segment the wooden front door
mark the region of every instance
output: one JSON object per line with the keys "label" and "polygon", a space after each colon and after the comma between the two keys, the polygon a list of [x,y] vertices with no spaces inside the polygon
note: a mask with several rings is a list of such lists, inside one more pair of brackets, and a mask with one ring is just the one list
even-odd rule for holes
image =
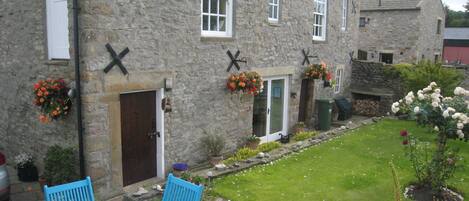
{"label": "wooden front door", "polygon": [[144,92],[124,94],[120,94],[121,114],[121,128],[122,152],[123,184],[125,186],[151,178],[156,177],[156,140],[157,136],[156,127],[156,94],[155,90],[150,92]]}

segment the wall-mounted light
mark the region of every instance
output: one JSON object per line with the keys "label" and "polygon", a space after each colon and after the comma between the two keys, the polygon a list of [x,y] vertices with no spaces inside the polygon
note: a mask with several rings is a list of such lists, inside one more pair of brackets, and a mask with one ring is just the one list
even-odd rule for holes
{"label": "wall-mounted light", "polygon": [[296,92],[292,92],[290,95],[291,98],[295,99],[297,97],[297,93]]}
{"label": "wall-mounted light", "polygon": [[69,91],[67,93],[67,95],[70,96],[68,97],[72,99],[75,98],[76,93],[74,88],[73,88],[69,89]]}
{"label": "wall-mounted light", "polygon": [[164,85],[165,91],[171,91],[173,87],[173,79],[171,78],[165,78],[164,81]]}

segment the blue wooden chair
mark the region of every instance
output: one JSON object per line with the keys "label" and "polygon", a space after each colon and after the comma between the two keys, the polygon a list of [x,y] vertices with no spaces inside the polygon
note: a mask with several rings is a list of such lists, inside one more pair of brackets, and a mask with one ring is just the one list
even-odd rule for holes
{"label": "blue wooden chair", "polygon": [[89,176],[84,180],[78,181],[66,184],[56,186],[52,187],[44,186],[44,195],[45,201],[94,201],[94,195],[91,180]]}
{"label": "blue wooden chair", "polygon": [[169,174],[163,196],[163,201],[200,201],[202,198],[204,186],[199,186],[178,178],[173,176],[172,174]]}

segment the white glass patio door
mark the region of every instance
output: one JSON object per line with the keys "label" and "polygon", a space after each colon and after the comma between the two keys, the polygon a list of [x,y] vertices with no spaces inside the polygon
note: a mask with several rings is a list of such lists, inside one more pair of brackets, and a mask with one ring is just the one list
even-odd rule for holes
{"label": "white glass patio door", "polygon": [[288,77],[273,77],[264,79],[264,91],[258,95],[254,97],[253,118],[253,133],[257,136],[261,138],[261,142],[268,142],[278,140],[281,134],[286,135],[287,130],[288,110]]}

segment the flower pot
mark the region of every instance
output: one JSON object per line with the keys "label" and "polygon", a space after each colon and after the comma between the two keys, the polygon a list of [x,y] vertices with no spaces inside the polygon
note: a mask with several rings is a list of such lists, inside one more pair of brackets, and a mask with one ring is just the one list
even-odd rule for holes
{"label": "flower pot", "polygon": [[222,163],[223,159],[223,156],[211,156],[210,159],[210,163],[213,167],[214,166],[218,164]]}
{"label": "flower pot", "polygon": [[260,142],[258,141],[249,141],[246,143],[246,147],[251,149],[253,150],[257,149],[258,146]]}
{"label": "flower pot", "polygon": [[281,137],[280,142],[284,144],[286,144],[290,142],[290,135],[289,134],[285,135],[280,134]]}
{"label": "flower pot", "polygon": [[38,171],[36,167],[32,165],[31,166],[17,167],[17,174],[20,181],[26,182],[30,182],[37,181],[38,179]]}

